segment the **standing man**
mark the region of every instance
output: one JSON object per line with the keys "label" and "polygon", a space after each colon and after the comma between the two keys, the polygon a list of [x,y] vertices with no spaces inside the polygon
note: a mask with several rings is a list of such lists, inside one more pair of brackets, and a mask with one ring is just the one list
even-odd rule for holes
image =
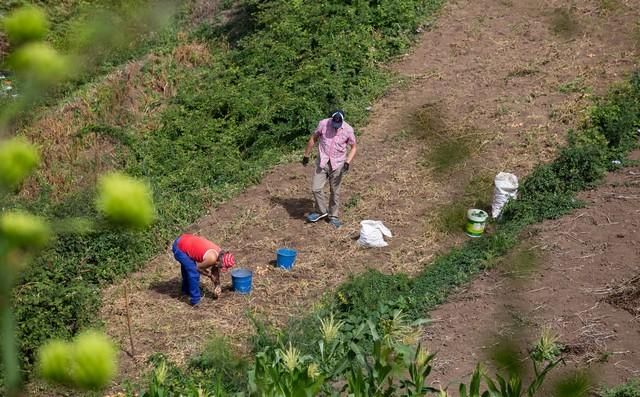
{"label": "standing man", "polygon": [[214,285],[214,292],[216,299],[221,292],[220,281],[220,268],[224,271],[235,266],[235,259],[232,253],[222,251],[219,246],[204,238],[189,234],[183,234],[174,241],[172,249],[176,260],[181,264],[182,284],[182,293],[190,297],[190,304],[194,306],[198,305],[201,299],[200,284],[200,274],[210,278]]}
{"label": "standing man", "polygon": [[[344,121],[344,112],[338,109],[329,118],[321,120],[316,129],[309,139],[304,154],[302,163],[305,167],[309,162],[309,155],[318,141],[319,156],[316,162],[312,182],[312,190],[318,212],[312,212],[307,216],[307,220],[314,223],[321,219],[328,217],[329,223],[338,229],[342,224],[338,218],[339,212],[339,198],[340,186],[343,176],[349,171],[351,162],[356,154],[356,140],[353,128]],[[329,181],[330,195],[328,208],[324,191],[325,183]],[[347,155],[347,146],[351,147]]]}

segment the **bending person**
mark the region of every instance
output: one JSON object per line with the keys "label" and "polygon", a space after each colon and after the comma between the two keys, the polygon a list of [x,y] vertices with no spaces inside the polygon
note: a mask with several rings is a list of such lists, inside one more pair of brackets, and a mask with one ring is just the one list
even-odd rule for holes
{"label": "bending person", "polygon": [[176,260],[180,263],[181,267],[182,283],[182,293],[189,296],[189,303],[194,306],[199,304],[202,297],[200,289],[200,274],[210,278],[214,285],[214,297],[217,298],[221,294],[220,279],[220,268],[224,271],[235,266],[235,258],[231,252],[222,251],[220,247],[214,243],[202,237],[189,234],[182,234],[174,241],[172,249]]}

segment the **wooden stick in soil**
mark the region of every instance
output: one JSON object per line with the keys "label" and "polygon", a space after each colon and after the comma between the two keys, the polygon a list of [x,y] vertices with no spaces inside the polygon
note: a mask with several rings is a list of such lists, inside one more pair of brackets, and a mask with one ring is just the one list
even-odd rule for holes
{"label": "wooden stick in soil", "polygon": [[124,289],[125,301],[126,309],[127,325],[130,342],[131,350],[131,355],[134,359],[135,357],[134,343],[133,339],[131,327],[131,319],[129,307],[128,290],[128,282],[124,282]]}

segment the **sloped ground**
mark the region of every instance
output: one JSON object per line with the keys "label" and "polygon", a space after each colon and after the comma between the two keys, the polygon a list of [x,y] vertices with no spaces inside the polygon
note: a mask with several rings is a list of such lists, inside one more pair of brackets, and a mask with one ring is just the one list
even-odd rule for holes
{"label": "sloped ground", "polygon": [[637,261],[640,250],[640,166],[612,173],[600,188],[584,193],[581,198],[587,202],[586,207],[558,220],[545,222],[531,230],[531,236],[515,254],[511,255],[431,314],[435,322],[427,327],[424,342],[433,351],[437,351],[434,380],[457,390],[459,380],[466,380],[479,360],[491,368],[488,358],[497,337],[513,338],[531,343],[544,327],[557,335],[568,356],[567,368],[588,368],[595,382],[614,385],[640,375],[640,349],[638,343],[640,328],[637,279],[640,272]]}
{"label": "sloped ground", "polygon": [[[179,295],[180,286],[179,269],[170,252],[170,246],[125,282],[105,289],[102,316],[109,331],[130,354],[124,295],[126,284],[136,357],[122,353],[123,376],[135,376],[145,369],[145,359],[153,352],[161,352],[180,363],[199,350],[212,332],[229,336],[241,351],[246,349],[245,337],[254,332],[245,313],[256,313],[278,324],[310,310],[324,294],[351,275],[372,267],[387,272],[415,273],[440,251],[463,240],[461,233],[449,235],[439,232],[434,220],[442,208],[459,199],[467,184],[477,178],[490,182],[493,174],[504,170],[523,175],[536,163],[551,158],[569,127],[578,123],[591,95],[599,93],[634,67],[634,29],[639,13],[633,2],[617,2],[613,10],[603,10],[599,1],[577,1],[569,16],[571,30],[558,29],[557,10],[564,3],[494,0],[450,1],[435,24],[422,34],[415,50],[391,67],[401,78],[395,88],[373,105],[368,126],[355,126],[359,134],[359,153],[343,186],[345,227],[336,231],[326,224],[306,225],[302,216],[313,208],[309,190],[311,169],[296,163],[279,165],[258,184],[232,201],[214,209],[186,231],[204,235],[234,251],[241,266],[254,270],[254,292],[248,297],[225,292],[219,300],[211,300],[210,286],[205,280],[205,297],[200,309],[191,309]],[[380,250],[358,249],[354,243],[362,219],[382,219],[395,235],[388,248]],[[460,142],[466,149],[460,161],[444,173],[428,161],[439,149],[434,141]],[[293,272],[289,273],[273,268],[276,248],[284,246],[294,247],[300,252]],[[226,274],[222,286],[229,286],[230,280]]]}

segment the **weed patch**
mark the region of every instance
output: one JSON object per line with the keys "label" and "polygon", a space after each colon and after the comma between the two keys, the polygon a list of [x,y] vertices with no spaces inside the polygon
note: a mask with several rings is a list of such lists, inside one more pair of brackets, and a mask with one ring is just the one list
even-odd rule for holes
{"label": "weed patch", "polygon": [[633,379],[627,383],[610,388],[601,390],[599,394],[602,397],[640,397],[640,378],[638,379]]}
{"label": "weed patch", "polygon": [[584,80],[582,77],[578,77],[573,80],[558,86],[558,91],[562,93],[571,93],[586,92],[588,89],[584,82]]}
{"label": "weed patch", "polygon": [[516,278],[521,277],[526,277],[536,271],[541,262],[541,253],[535,249],[527,245],[520,244],[505,256],[501,258],[497,262],[497,267],[512,277]]}

